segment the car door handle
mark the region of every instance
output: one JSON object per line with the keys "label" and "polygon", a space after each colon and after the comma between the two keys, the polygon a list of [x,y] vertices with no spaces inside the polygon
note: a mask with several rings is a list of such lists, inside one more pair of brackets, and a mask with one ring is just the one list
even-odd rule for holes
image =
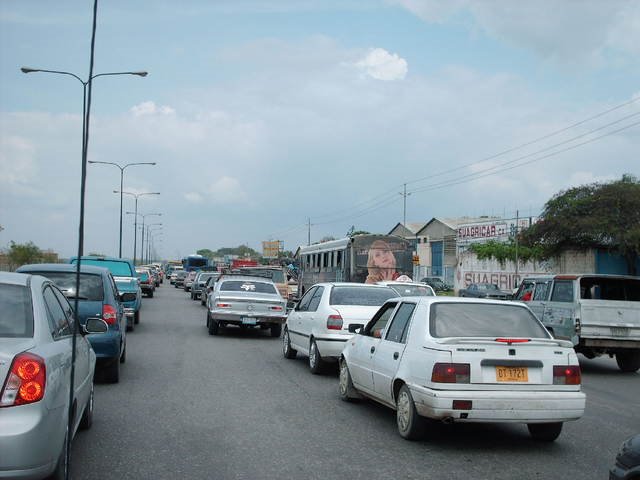
{"label": "car door handle", "polygon": [[394,352],[393,356],[394,360],[397,360],[399,356],[399,352]]}
{"label": "car door handle", "polygon": [[374,353],[375,351],[375,346],[372,346],[370,350],[370,353]]}

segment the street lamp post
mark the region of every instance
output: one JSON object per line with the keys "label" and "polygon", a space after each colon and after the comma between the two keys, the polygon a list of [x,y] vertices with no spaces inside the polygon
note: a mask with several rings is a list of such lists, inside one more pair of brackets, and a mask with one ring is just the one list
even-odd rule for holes
{"label": "street lamp post", "polygon": [[162,236],[163,232],[160,230],[156,230],[158,231],[152,231],[153,234],[149,243],[148,254],[148,263],[150,259],[152,262],[156,256],[154,254],[155,250],[156,239]]}
{"label": "street lamp post", "polygon": [[[138,197],[145,195],[160,195],[160,192],[144,192],[136,194],[135,193],[122,191],[123,193],[135,197],[135,212],[131,212],[135,215],[134,226],[134,252],[133,259],[134,267],[136,264],[137,242],[137,220],[138,212],[137,214]],[[121,191],[115,190],[114,189],[113,193],[120,193]]]}
{"label": "street lamp post", "polygon": [[136,162],[127,164],[123,166],[119,164],[111,162],[97,161],[88,161],[88,163],[93,164],[99,164],[112,165],[117,167],[120,171],[120,209],[119,232],[119,258],[122,258],[122,242],[123,220],[123,182],[124,170],[128,167],[138,165],[156,165],[156,162]]}
{"label": "street lamp post", "polygon": [[[145,217],[148,216],[160,216],[163,214],[157,213],[150,213],[142,215],[143,219],[142,228],[141,251],[142,252],[141,256],[143,260],[143,264],[144,262],[145,248],[144,240],[145,234]],[[153,225],[162,225],[161,223],[157,223]],[[148,230],[148,225],[147,227],[147,232]]]}
{"label": "street lamp post", "polygon": [[[150,251],[151,238],[151,234],[156,233],[161,233],[162,227],[162,223],[155,223],[147,225],[147,243],[145,251],[147,256],[146,263],[149,263]],[[155,229],[150,228],[155,225],[159,226],[159,227]]]}

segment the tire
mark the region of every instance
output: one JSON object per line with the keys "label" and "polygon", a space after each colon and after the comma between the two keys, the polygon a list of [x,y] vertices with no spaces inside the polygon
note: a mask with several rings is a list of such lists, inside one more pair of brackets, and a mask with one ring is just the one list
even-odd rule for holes
{"label": "tire", "polygon": [[309,368],[312,374],[319,374],[323,372],[324,362],[317,348],[315,340],[311,339],[309,351]]}
{"label": "tire", "polygon": [[193,291],[191,291],[190,295],[190,299],[193,300],[195,300],[195,297]]}
{"label": "tire", "polygon": [[283,354],[284,358],[289,359],[295,359],[297,355],[297,350],[293,349],[291,346],[289,334],[287,327],[286,329],[285,327],[283,337]]}
{"label": "tire", "polygon": [[396,418],[399,435],[408,440],[418,440],[424,435],[424,419],[418,414],[409,388],[404,384],[400,390],[396,399]]}
{"label": "tire", "polygon": [[67,455],[67,440],[69,435],[68,422],[65,428],[65,435],[62,450],[58,458],[55,469],[47,478],[46,480],[66,480],[68,472]]}
{"label": "tire", "polygon": [[219,323],[213,319],[209,317],[209,321],[208,330],[209,334],[215,336],[219,335]]}
{"label": "tire", "polygon": [[636,350],[630,350],[616,353],[616,361],[620,370],[626,373],[632,373],[638,371],[640,368],[640,351]]}
{"label": "tire", "polygon": [[154,294],[154,291],[150,291],[148,294],[149,299],[150,298],[153,298]]}
{"label": "tire", "polygon": [[119,358],[119,362],[122,364],[126,362],[126,341],[122,352]]}
{"label": "tire", "polygon": [[353,385],[349,370],[346,361],[342,358],[339,363],[339,392],[340,398],[344,401],[351,402],[355,400],[361,398],[357,391]]}
{"label": "tire", "polygon": [[91,427],[93,422],[94,404],[94,386],[92,381],[91,385],[91,389],[90,393],[89,398],[79,425],[79,428],[83,430],[87,430]]}
{"label": "tire", "polygon": [[114,359],[104,370],[104,378],[107,383],[118,383],[119,381],[120,367],[120,363],[118,359]]}
{"label": "tire", "polygon": [[134,318],[134,322],[135,324],[139,324],[140,322],[140,312],[139,310],[135,312]]}
{"label": "tire", "polygon": [[128,323],[128,319],[127,322],[126,331],[130,332],[134,331],[135,327],[135,317],[134,319],[131,323],[131,324]]}
{"label": "tire", "polygon": [[551,442],[557,439],[561,432],[563,426],[563,422],[557,422],[553,423],[547,423],[527,424],[528,429],[530,434],[532,438],[538,441]]}
{"label": "tire", "polygon": [[201,297],[200,302],[202,306],[205,306],[205,301],[203,297],[202,298],[202,294]]}
{"label": "tire", "polygon": [[280,324],[275,324],[270,327],[270,333],[271,337],[275,338],[279,338],[282,332],[282,325]]}

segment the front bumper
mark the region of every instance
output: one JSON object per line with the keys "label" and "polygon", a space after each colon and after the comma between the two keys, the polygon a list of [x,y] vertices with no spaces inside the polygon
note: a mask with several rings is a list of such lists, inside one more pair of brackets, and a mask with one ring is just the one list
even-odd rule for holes
{"label": "front bumper", "polygon": [[[543,391],[452,391],[436,390],[414,385],[410,387],[418,413],[423,416],[435,419],[452,418],[457,421],[466,422],[502,422],[535,423],[560,422],[575,420],[579,419],[584,413],[585,407],[585,393],[574,391],[547,392]],[[455,400],[472,400],[472,410],[454,410],[451,403]]]}

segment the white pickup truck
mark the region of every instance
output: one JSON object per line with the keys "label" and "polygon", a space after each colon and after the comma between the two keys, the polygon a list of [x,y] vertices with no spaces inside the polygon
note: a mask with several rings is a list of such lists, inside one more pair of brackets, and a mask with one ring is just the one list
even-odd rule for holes
{"label": "white pickup truck", "polygon": [[581,275],[543,275],[524,279],[513,299],[525,302],[556,338],[569,339],[574,343],[575,350],[589,358],[605,354],[615,357],[619,368],[625,372],[634,372],[640,369],[640,277],[616,275],[579,274]]}

